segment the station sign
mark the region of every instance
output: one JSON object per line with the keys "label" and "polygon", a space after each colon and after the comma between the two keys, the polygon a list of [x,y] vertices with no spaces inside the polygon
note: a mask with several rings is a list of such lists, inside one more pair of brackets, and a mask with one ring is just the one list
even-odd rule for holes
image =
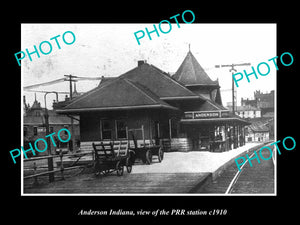
{"label": "station sign", "polygon": [[210,118],[216,118],[220,117],[220,116],[219,112],[195,112],[194,115],[194,119]]}
{"label": "station sign", "polygon": [[185,112],[184,115],[184,119],[201,119],[218,118],[229,117],[229,111],[195,111],[191,112]]}

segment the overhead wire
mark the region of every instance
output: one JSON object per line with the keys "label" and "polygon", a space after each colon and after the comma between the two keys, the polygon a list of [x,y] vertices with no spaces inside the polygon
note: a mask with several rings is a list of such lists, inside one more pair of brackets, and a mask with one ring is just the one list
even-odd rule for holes
{"label": "overhead wire", "polygon": [[22,88],[25,90],[29,89],[36,88],[43,86],[46,86],[62,82],[66,79],[65,78],[62,78],[58,79],[51,81],[38,84],[30,85]]}
{"label": "overhead wire", "polygon": [[[58,79],[50,81],[37,84],[35,84],[23,87],[24,92],[25,91],[34,92],[39,92],[44,93],[47,91],[40,91],[32,90],[33,88],[37,88],[41,87],[55,84],[60,83],[66,81],[66,78],[61,78],[59,79]],[[78,80],[99,80],[103,78],[101,77],[82,77],[76,76],[75,78]],[[67,94],[70,92],[56,92],[59,93],[63,94]]]}

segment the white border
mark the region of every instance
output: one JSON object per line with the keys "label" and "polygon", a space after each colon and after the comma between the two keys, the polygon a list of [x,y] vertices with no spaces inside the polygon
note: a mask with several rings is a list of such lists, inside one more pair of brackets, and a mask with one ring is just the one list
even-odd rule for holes
{"label": "white border", "polygon": [[[181,194],[163,193],[148,194],[142,193],[132,193],[124,194],[126,193],[118,194],[120,193],[111,194],[113,193],[105,194],[106,193],[100,194],[96,193],[92,194],[63,194],[53,193],[55,194],[50,193],[46,194],[38,193],[24,193],[24,186],[23,179],[24,181],[23,168],[23,154],[21,154],[21,196],[188,196],[192,197],[197,196],[222,196],[226,197],[231,196],[277,196],[277,164],[278,166],[277,159],[277,151],[276,150],[275,159],[276,162],[274,166],[275,177],[274,178],[274,193],[258,194],[203,194],[199,194],[189,193],[185,194],[179,193]],[[277,141],[277,69],[275,79],[276,86],[274,92],[275,98],[274,102],[275,106],[274,111],[274,141]],[[24,81],[23,74],[23,67],[21,66],[21,121],[21,142],[20,146],[23,146],[23,90],[23,85]],[[277,34],[278,30],[277,27],[277,23],[262,23],[265,24],[276,24],[276,44],[275,48],[277,53]],[[23,49],[22,46],[22,37],[21,40],[21,49]],[[22,33],[22,22],[21,25],[20,23]],[[211,24],[217,24],[216,22]]]}

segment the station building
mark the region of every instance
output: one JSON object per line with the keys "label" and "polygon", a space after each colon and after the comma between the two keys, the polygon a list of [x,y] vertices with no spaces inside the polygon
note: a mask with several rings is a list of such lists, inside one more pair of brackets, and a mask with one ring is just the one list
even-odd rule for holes
{"label": "station building", "polygon": [[138,61],[138,66],[116,78],[103,79],[97,87],[74,99],[67,106],[56,110],[57,113],[80,117],[80,138],[82,150],[87,146],[91,147],[91,143],[104,140],[132,140],[128,130],[135,130],[135,138],[141,141],[152,143],[160,141],[164,146],[165,151],[189,151],[193,150],[224,151],[232,149],[245,144],[245,137],[244,126],[250,124],[237,115],[233,115],[229,110],[222,106],[219,82],[211,80],[190,51],[189,51],[176,73],[172,76],[153,65],[149,64],[145,61]]}

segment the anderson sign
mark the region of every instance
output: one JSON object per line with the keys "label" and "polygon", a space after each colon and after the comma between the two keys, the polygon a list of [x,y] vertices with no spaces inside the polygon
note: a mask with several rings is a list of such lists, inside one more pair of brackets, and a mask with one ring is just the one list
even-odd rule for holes
{"label": "anderson sign", "polygon": [[229,111],[196,111],[194,112],[186,112],[184,115],[184,119],[204,119],[213,118],[228,117],[229,115]]}
{"label": "anderson sign", "polygon": [[219,112],[195,112],[194,115],[194,119],[203,118],[215,118],[220,117],[219,114]]}

